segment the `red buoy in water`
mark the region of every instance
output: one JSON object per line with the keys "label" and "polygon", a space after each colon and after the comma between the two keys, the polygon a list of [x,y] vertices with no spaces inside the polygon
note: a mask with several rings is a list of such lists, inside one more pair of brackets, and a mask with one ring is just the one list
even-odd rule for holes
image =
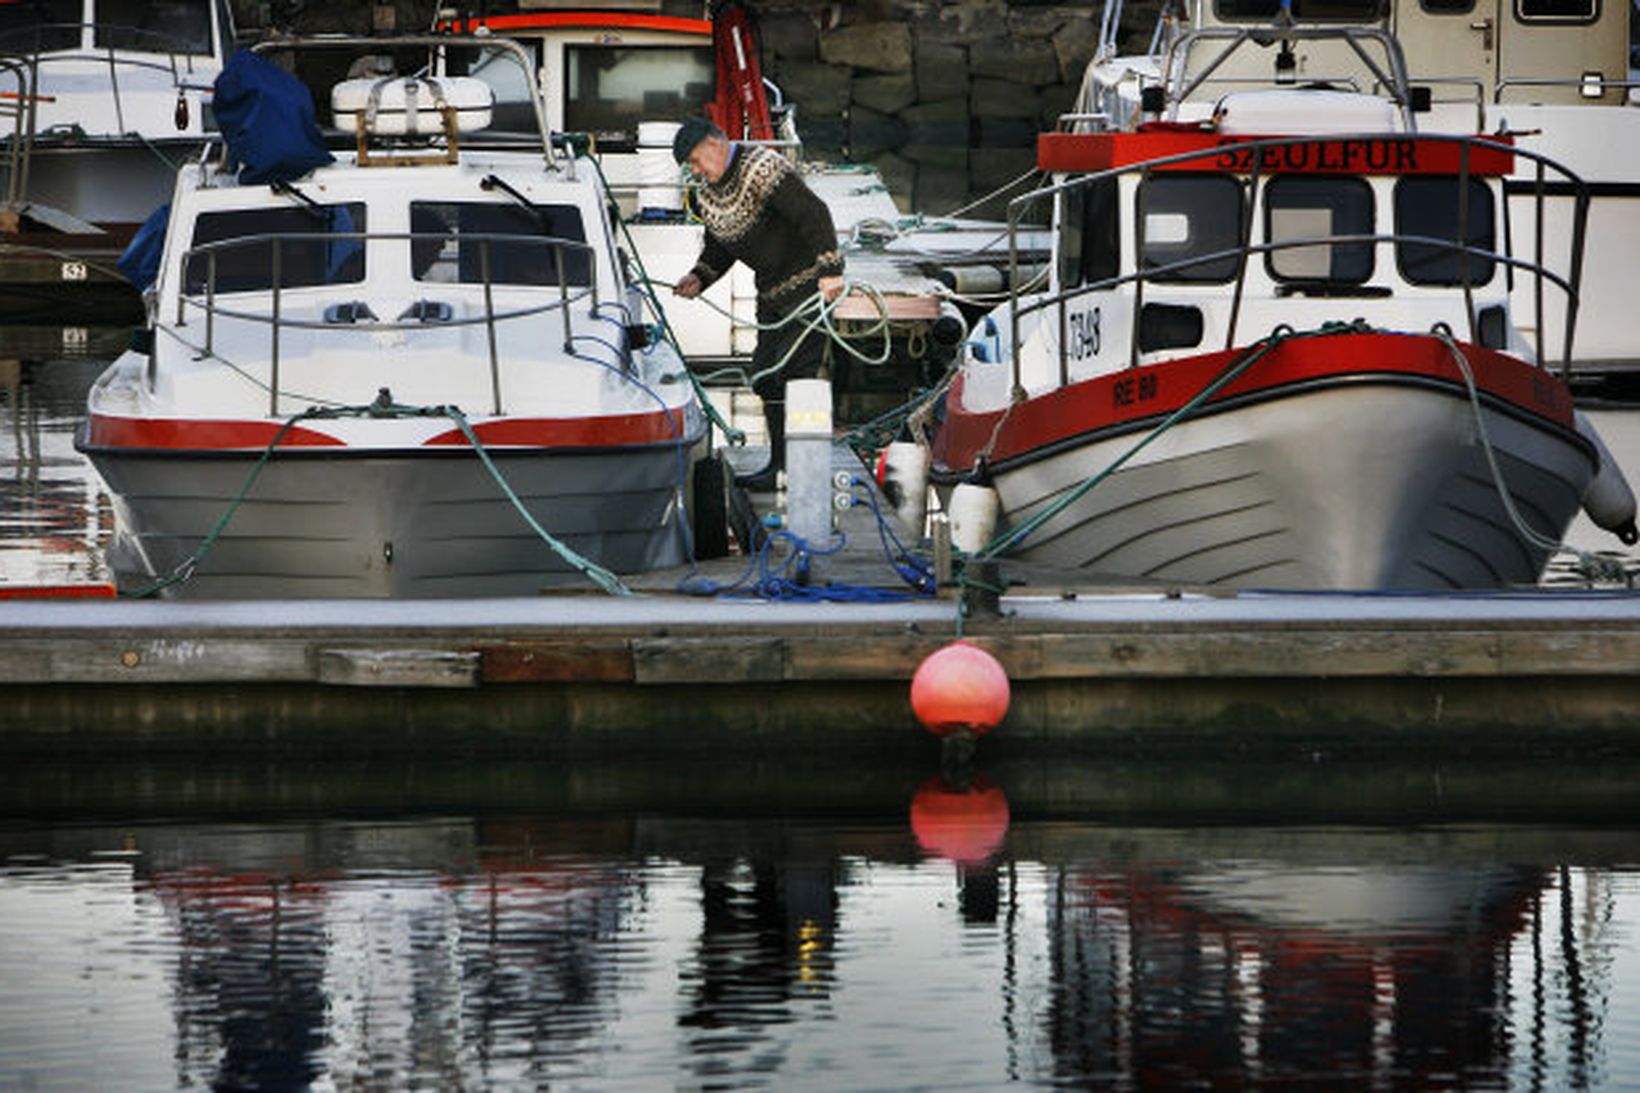
{"label": "red buoy in water", "polygon": [[917,668],[911,684],[911,702],[914,714],[927,730],[939,736],[964,731],[982,736],[998,725],[1006,714],[1010,699],[1010,684],[1005,671],[997,660],[985,651],[964,641],[957,641],[929,655]]}
{"label": "red buoy in water", "polygon": [[924,854],[944,858],[962,865],[976,865],[986,861],[1001,845],[1009,828],[1009,806],[1002,790],[980,774],[961,788],[950,785],[940,776],[932,777],[916,790],[910,803],[910,819],[913,835]]}

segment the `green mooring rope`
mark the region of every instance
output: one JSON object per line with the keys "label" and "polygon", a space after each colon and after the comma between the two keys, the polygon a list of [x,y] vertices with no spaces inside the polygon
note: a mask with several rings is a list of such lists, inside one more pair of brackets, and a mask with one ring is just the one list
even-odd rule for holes
{"label": "green mooring rope", "polygon": [[1113,474],[1163,433],[1192,414],[1224,388],[1279,345],[1287,340],[1367,329],[1359,320],[1351,323],[1329,322],[1312,331],[1298,332],[1284,324],[1277,327],[1265,338],[1249,346],[1226,364],[1190,399],[1152,428],[1131,447],[1105,467],[1085,479],[1068,493],[1023,523],[998,536],[967,558],[956,560],[958,585],[956,632],[958,637],[962,636],[967,591],[970,587],[999,593],[1003,591],[980,579],[970,571],[977,568],[976,563],[993,560],[1006,550],[1016,546]]}
{"label": "green mooring rope", "polygon": [[575,551],[541,526],[507,482],[459,408],[447,405],[415,407],[393,403],[384,390],[376,400],[363,406],[309,407],[290,417],[284,422],[264,449],[236,494],[197,548],[168,574],[128,595],[133,598],[149,597],[168,587],[189,580],[225,530],[280,443],[294,426],[305,420],[350,417],[389,418],[419,416],[443,416],[454,422],[471,445],[483,465],[531,529],[562,559],[609,594],[627,596],[634,595],[615,574]]}

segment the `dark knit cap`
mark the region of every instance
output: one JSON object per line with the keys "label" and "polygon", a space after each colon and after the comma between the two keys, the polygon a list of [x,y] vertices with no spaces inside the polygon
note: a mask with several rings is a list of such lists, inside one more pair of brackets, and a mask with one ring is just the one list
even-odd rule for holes
{"label": "dark knit cap", "polygon": [[721,131],[704,117],[692,116],[682,123],[673,140],[673,151],[675,159],[679,164],[685,163],[690,154],[701,141],[714,134],[721,135]]}

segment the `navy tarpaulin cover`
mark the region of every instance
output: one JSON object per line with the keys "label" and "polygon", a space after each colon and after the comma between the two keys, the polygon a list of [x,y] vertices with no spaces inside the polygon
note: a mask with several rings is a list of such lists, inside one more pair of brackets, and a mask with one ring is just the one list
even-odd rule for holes
{"label": "navy tarpaulin cover", "polygon": [[243,49],[232,56],[215,82],[214,113],[231,157],[242,165],[240,182],[253,184],[296,179],[314,168],[334,162],[318,128],[311,93],[298,79],[256,54]]}
{"label": "navy tarpaulin cover", "polygon": [[119,270],[139,291],[146,290],[155,280],[161,260],[170,207],[167,202],[152,212],[135,234],[116,263]]}

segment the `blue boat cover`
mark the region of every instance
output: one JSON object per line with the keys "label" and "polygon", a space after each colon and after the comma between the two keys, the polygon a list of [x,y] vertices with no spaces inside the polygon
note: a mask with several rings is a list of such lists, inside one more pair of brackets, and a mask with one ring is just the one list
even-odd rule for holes
{"label": "blue boat cover", "polygon": [[121,255],[116,264],[121,273],[140,291],[146,290],[155,280],[161,259],[171,206],[167,203],[157,208],[143,223]]}
{"label": "blue boat cover", "polygon": [[316,167],[334,162],[318,128],[311,93],[299,80],[254,52],[240,50],[231,57],[215,82],[214,113],[232,159],[241,164],[240,182],[252,184],[294,180]]}

